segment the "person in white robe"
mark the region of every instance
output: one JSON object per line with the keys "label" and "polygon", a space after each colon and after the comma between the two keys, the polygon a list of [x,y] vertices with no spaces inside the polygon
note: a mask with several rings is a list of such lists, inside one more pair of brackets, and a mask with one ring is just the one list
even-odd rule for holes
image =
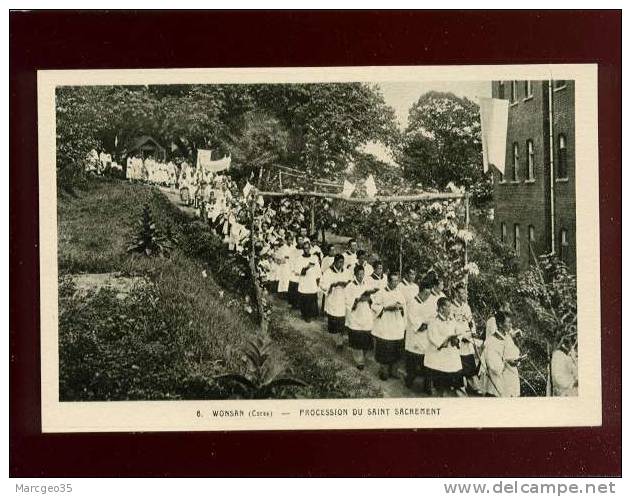
{"label": "person in white robe", "polygon": [[[323,255],[321,259],[321,270],[323,274],[332,266],[336,252],[335,248],[333,244],[330,244],[324,248],[327,255]],[[326,295],[323,291],[321,301],[321,309],[322,313],[325,313]]]}
{"label": "person in white robe", "polygon": [[374,261],[374,266],[373,271],[369,278],[367,278],[368,282],[371,287],[376,288],[383,289],[387,284],[387,276],[384,272],[384,268],[383,264],[380,260]]}
{"label": "person in white robe", "polygon": [[431,289],[430,293],[429,300],[434,307],[437,313],[437,303],[440,298],[446,297],[443,291],[444,287],[443,281],[438,276],[434,271],[430,271],[425,277],[424,279],[427,283]]}
{"label": "person in white robe", "polygon": [[553,352],[551,360],[551,374],[553,393],[554,396],[565,397],[578,395],[578,370],[576,348],[569,337],[562,341],[557,349]]}
{"label": "person in white robe", "polygon": [[320,287],[325,295],[325,306],[324,311],[327,317],[328,332],[336,335],[336,340],[338,347],[342,347],[345,339],[345,322],[346,312],[345,289],[350,280],[348,274],[344,269],[344,258],[340,253],[334,257],[334,263],[327,269],[323,273],[320,283]]}
{"label": "person in white robe", "polygon": [[471,338],[463,338],[460,342],[460,352],[463,372],[463,376],[466,378],[467,386],[470,392],[478,394],[482,394],[481,384],[478,375],[480,367],[480,350],[483,343],[478,336],[471,309],[468,303],[467,286],[463,283],[458,283],[454,290],[454,296],[452,310],[452,314],[460,332],[464,335],[470,332]]}
{"label": "person in white robe", "polygon": [[495,316],[499,310],[505,314],[512,315],[512,311],[509,302],[502,302],[499,306],[487,320],[485,324],[485,340],[492,336],[497,330],[497,326]]}
{"label": "person in white robe", "polygon": [[363,267],[355,265],[353,272],[353,278],[345,289],[345,301],[346,309],[345,324],[348,331],[349,343],[353,356],[357,368],[361,370],[365,367],[367,352],[372,349],[373,345],[372,331],[373,327],[374,315],[371,307],[374,290],[365,283],[364,272]]}
{"label": "person in white robe", "polygon": [[407,314],[405,298],[398,288],[399,282],[399,273],[389,273],[388,278],[388,283],[385,288],[377,291],[373,299],[372,307],[375,314],[375,322],[372,333],[375,340],[375,359],[380,365],[379,377],[383,380],[399,377],[396,371],[396,365],[401,357],[404,345],[404,339],[407,320]]}
{"label": "person in white robe", "polygon": [[463,386],[462,373],[462,366],[459,349],[459,344],[461,333],[451,315],[451,302],[445,297],[438,298],[436,316],[428,324],[427,336],[428,340],[428,346],[425,353],[424,364],[427,374],[432,378],[432,394],[445,397],[457,395]]}
{"label": "person in white robe", "polygon": [[352,273],[354,271],[354,267],[357,262],[357,242],[353,239],[349,239],[347,243],[347,249],[343,252],[344,258],[344,266],[346,270]]}
{"label": "person in white robe", "polygon": [[311,244],[308,239],[303,241],[303,250],[302,257],[297,261],[296,268],[299,274],[298,291],[300,302],[300,308],[303,319],[308,322],[317,317],[319,313],[318,301],[317,297],[319,286],[319,282],[322,276],[320,265],[320,261],[317,255],[311,253]]}
{"label": "person in white robe", "polygon": [[277,256],[279,249],[284,241],[281,238],[270,243],[270,250],[268,260],[268,264],[269,268],[266,274],[265,280],[265,286],[270,294],[274,294],[278,292],[279,266],[279,260]]}
{"label": "person in white robe", "polygon": [[278,275],[278,291],[279,295],[282,299],[287,300],[288,296],[289,283],[292,271],[292,259],[294,252],[293,236],[290,232],[286,232],[284,243],[280,246],[276,252],[276,256],[278,263],[277,273]]}
{"label": "person in white robe", "polygon": [[292,308],[296,309],[300,309],[300,303],[298,291],[300,272],[302,269],[303,241],[304,240],[302,236],[298,236],[296,242],[290,255],[291,272],[290,274],[288,290],[288,300]]}
{"label": "person in white robe", "polygon": [[[330,268],[334,261],[336,254],[336,250],[334,244],[329,244],[326,249],[326,255],[322,258],[321,267],[323,274],[326,270]],[[342,261],[344,258],[342,255]],[[343,270],[344,268],[343,264],[342,262]]]}
{"label": "person in white robe", "polygon": [[368,279],[372,274],[374,270],[371,264],[366,261],[368,256],[366,251],[361,249],[357,251],[357,259],[356,264],[361,266],[364,268],[365,278]]}
{"label": "person in white robe", "polygon": [[126,163],[126,167],[125,171],[126,179],[131,182],[134,178],[134,174],[133,163],[132,157],[127,157]]}
{"label": "person in white robe", "polygon": [[500,312],[495,315],[497,330],[485,341],[484,356],[486,366],[484,386],[486,395],[496,397],[520,397],[520,381],[518,367],[526,356],[521,354],[512,337],[512,323],[510,315]]}
{"label": "person in white robe", "polygon": [[424,362],[425,353],[428,347],[427,329],[430,321],[436,317],[436,312],[431,302],[429,302],[430,289],[427,285],[422,284],[418,294],[407,304],[407,322],[405,338],[405,367],[406,371],[405,384],[408,388],[412,388],[413,384],[417,377],[420,377],[423,389],[430,385],[425,381]]}
{"label": "person in white robe", "polygon": [[87,155],[85,161],[85,172],[96,172],[99,166],[100,160],[98,152],[93,148]]}
{"label": "person in white robe", "polygon": [[407,303],[414,299],[419,292],[419,287],[415,280],[417,275],[415,268],[410,268],[405,272],[405,276],[401,280],[398,286],[398,290],[402,293]]}

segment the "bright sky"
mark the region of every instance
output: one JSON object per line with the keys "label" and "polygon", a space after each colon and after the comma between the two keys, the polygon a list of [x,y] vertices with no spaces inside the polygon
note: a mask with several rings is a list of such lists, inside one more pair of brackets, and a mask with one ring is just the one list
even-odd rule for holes
{"label": "bright sky", "polygon": [[[378,82],[387,104],[394,108],[399,124],[402,129],[406,128],[409,110],[416,101],[425,93],[429,91],[451,92],[460,97],[465,97],[476,102],[478,97],[491,97],[491,81],[454,81],[438,82]],[[364,150],[387,162],[392,162],[387,149],[378,143],[368,143]]]}
{"label": "bright sky", "polygon": [[466,97],[471,100],[476,101],[478,97],[491,97],[491,81],[480,82],[466,81],[449,81],[447,82],[395,82],[379,83],[383,93],[386,103],[394,108],[401,127],[407,126],[407,119],[409,110],[414,103],[424,94],[430,91],[451,92],[460,97]]}

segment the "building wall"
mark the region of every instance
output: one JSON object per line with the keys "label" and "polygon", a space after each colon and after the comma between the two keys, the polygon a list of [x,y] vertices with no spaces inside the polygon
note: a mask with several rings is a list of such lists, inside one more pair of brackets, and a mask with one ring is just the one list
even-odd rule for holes
{"label": "building wall", "polygon": [[576,270],[576,216],[575,161],[575,94],[573,81],[567,81],[565,88],[553,90],[553,126],[555,137],[555,166],[558,166],[558,137],[561,133],[566,136],[567,156],[567,180],[559,179],[555,173],[555,231],[557,238],[556,243],[557,253],[560,249],[560,229],[567,229],[568,246],[563,251],[568,255],[564,258],[571,269]]}
{"label": "building wall", "polygon": [[[529,227],[533,226],[535,238],[532,247],[535,254],[540,255],[550,251],[551,240],[549,187],[550,183],[549,167],[548,92],[548,81],[532,81],[532,97],[526,97],[524,81],[518,81],[516,91],[516,98],[509,106],[505,175],[501,179],[498,172],[494,171],[495,232],[500,236],[503,222],[506,227],[506,243],[513,247],[515,225],[519,225],[520,237],[520,263],[524,268],[531,260],[528,243]],[[556,196],[555,201],[555,233],[559,236],[561,226],[568,230],[567,263],[575,268],[575,241],[574,150],[574,105],[573,84],[568,82],[566,89],[554,91],[555,106],[554,111],[555,134],[564,133],[567,139],[568,181],[555,181]],[[527,181],[527,140],[532,140],[534,147],[534,179]],[[515,142],[519,147],[519,162],[516,181],[512,180],[513,146]],[[492,82],[492,94],[493,98],[500,98],[500,82]],[[504,82],[504,99],[510,99],[510,82]]]}

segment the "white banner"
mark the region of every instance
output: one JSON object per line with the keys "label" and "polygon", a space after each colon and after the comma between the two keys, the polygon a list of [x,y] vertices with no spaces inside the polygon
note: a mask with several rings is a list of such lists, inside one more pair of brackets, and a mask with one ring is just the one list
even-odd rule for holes
{"label": "white banner", "polygon": [[213,173],[225,170],[229,168],[231,164],[231,159],[230,155],[226,156],[221,159],[214,161],[211,158],[211,150],[197,149],[197,169],[201,168],[207,173]]}
{"label": "white banner", "polygon": [[483,98],[479,98],[483,155],[483,162],[484,172],[488,171],[490,165],[494,165],[503,175],[505,171],[506,144],[508,117],[508,101],[503,99]]}

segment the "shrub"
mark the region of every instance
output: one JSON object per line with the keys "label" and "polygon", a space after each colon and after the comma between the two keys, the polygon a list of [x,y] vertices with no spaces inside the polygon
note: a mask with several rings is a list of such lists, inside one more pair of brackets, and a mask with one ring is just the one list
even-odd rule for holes
{"label": "shrub", "polygon": [[238,398],[257,399],[282,398],[293,398],[292,388],[309,386],[303,381],[288,375],[282,362],[272,357],[272,346],[269,337],[260,333],[249,340],[243,352],[247,368],[247,374],[231,373],[220,375],[215,380],[221,384],[225,384],[231,389],[232,395]]}
{"label": "shrub", "polygon": [[188,346],[185,335],[188,328],[185,314],[173,311],[177,303],[164,304],[155,285],[149,284],[135,290],[125,299],[118,298],[113,290],[104,289],[80,295],[69,279],[63,277],[59,286],[60,308],[59,327],[60,379],[60,400],[150,400],[188,398],[201,394],[205,398],[225,398],[226,394],[210,377],[195,371],[192,350]]}
{"label": "shrub", "polygon": [[154,222],[152,221],[151,212],[148,204],[144,204],[142,218],[139,222],[139,230],[132,243],[127,249],[128,252],[138,252],[147,256],[155,255],[168,256],[173,247],[172,239],[158,231]]}

